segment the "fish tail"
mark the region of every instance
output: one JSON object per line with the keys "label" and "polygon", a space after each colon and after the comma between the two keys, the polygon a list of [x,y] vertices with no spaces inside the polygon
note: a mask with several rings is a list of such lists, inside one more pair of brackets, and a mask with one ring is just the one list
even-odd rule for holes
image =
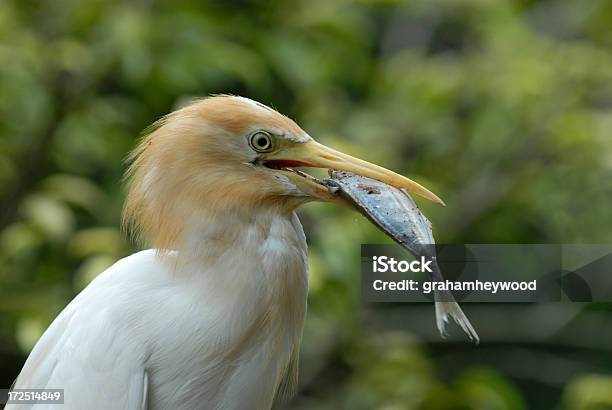
{"label": "fish tail", "polygon": [[451,293],[447,291],[442,291],[434,290],[435,304],[436,324],[439,332],[442,337],[446,337],[446,325],[449,321],[450,317],[458,324],[471,340],[478,344],[480,340],[478,335],[459,305],[455,300]]}

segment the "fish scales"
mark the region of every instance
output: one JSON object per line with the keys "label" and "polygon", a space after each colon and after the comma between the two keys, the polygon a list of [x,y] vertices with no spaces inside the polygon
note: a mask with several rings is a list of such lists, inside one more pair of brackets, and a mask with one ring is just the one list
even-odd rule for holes
{"label": "fish scales", "polygon": [[[330,178],[321,181],[328,189],[348,202],[386,234],[417,257],[424,256],[433,260],[431,277],[433,281],[440,281],[444,280],[437,263],[434,246],[435,242],[430,221],[425,217],[411,197],[406,192],[381,182],[345,171],[329,170]],[[445,326],[451,316],[471,339],[478,342],[479,338],[469,321],[450,292],[434,290],[436,313],[437,328],[444,337],[446,333]]]}

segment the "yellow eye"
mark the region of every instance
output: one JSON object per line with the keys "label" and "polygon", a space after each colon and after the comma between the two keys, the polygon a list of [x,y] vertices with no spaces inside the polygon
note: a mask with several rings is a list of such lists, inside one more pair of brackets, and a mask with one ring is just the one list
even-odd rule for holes
{"label": "yellow eye", "polygon": [[267,132],[263,131],[257,131],[250,136],[249,141],[250,145],[255,151],[260,152],[270,152],[273,148],[273,139],[272,135]]}

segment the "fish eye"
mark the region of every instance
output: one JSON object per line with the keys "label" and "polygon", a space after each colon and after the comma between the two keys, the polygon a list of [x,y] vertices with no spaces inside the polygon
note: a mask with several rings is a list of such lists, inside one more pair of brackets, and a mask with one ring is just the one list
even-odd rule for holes
{"label": "fish eye", "polygon": [[251,148],[258,152],[267,152],[271,151],[273,147],[273,143],[272,136],[270,133],[263,131],[257,131],[250,136],[249,141]]}

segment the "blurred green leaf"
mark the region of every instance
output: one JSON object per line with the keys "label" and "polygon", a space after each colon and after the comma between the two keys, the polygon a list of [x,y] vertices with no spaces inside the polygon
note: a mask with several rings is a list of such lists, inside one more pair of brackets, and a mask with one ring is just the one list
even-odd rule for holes
{"label": "blurred green leaf", "polygon": [[612,377],[608,375],[585,375],[577,378],[569,383],[563,397],[563,408],[575,410],[602,410],[612,408]]}

